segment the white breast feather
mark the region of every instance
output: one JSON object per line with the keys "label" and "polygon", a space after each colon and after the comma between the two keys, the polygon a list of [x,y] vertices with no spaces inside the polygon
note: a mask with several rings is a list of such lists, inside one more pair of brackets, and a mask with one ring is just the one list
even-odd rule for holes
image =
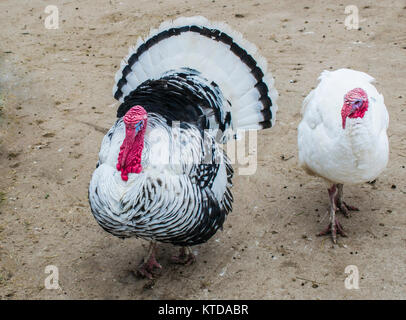
{"label": "white breast feather", "polygon": [[[316,174],[336,183],[357,183],[372,180],[378,176],[387,165],[389,148],[386,130],[388,126],[389,118],[382,96],[371,83],[374,79],[365,73],[346,69],[341,69],[333,72],[325,71],[321,74],[319,85],[305,98],[302,108],[302,120],[298,128],[299,164]],[[344,95],[349,91],[358,87],[362,88],[368,94],[369,106],[364,118],[347,119],[346,130],[342,129],[341,111]]]}

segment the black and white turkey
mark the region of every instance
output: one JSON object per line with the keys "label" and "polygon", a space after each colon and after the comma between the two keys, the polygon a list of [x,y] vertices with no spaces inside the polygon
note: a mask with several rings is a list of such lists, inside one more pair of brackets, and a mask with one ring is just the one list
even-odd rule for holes
{"label": "black and white turkey", "polygon": [[256,47],[245,40],[239,33],[222,23],[212,23],[202,17],[190,17],[162,23],[158,30],[152,30],[146,40],[139,39],[137,44],[122,62],[120,70],[116,73],[113,96],[122,103],[118,109],[116,122],[103,139],[96,169],[92,176],[89,188],[89,199],[91,210],[98,223],[107,231],[118,237],[139,237],[150,241],[149,253],[138,269],[141,274],[150,278],[155,267],[161,268],[155,258],[156,242],[167,242],[182,247],[180,255],[174,260],[181,263],[192,263],[195,259],[190,247],[209,240],[223,224],[227,215],[231,211],[233,198],[231,192],[233,170],[227,156],[219,145],[234,135],[226,133],[238,129],[262,129],[271,127],[275,120],[277,91],[273,87],[273,78],[267,71],[266,60],[257,53]]}

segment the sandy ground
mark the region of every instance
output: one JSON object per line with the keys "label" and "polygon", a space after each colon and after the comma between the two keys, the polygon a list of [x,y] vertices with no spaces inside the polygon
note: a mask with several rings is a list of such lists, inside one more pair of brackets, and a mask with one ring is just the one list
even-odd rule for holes
{"label": "sandy ground", "polygon": [[[128,299],[215,299],[219,298],[278,299],[393,299],[406,298],[406,220],[404,215],[406,186],[406,92],[406,1],[350,1],[359,8],[361,30],[346,30],[344,24],[346,3],[334,1],[159,1],[54,1],[60,12],[60,29],[51,31],[44,27],[46,1],[4,0],[0,2],[0,76],[1,80],[0,153],[0,299]],[[103,130],[110,127],[114,121],[117,104],[111,94],[114,73],[131,44],[161,22],[182,15],[203,15],[210,19],[226,21],[258,46],[268,61],[280,94],[276,127],[259,134],[258,170],[253,176],[237,176],[234,180],[235,206],[223,229],[206,244],[196,247],[198,262],[190,267],[170,265],[169,260],[176,248],[162,244],[158,256],[165,270],[153,282],[135,277],[134,270],[145,253],[147,244],[140,239],[120,240],[103,231],[90,213],[87,197],[87,187],[96,163]],[[320,71],[348,67],[367,72],[377,78],[377,89],[384,94],[391,121],[389,131],[391,149],[389,166],[374,184],[345,187],[346,198],[362,209],[348,220],[340,217],[350,237],[339,239],[339,245],[333,247],[330,239],[314,236],[327,222],[326,211],[328,200],[324,181],[308,176],[298,168],[296,138],[302,99],[315,85]],[[356,264],[360,275],[359,290],[348,290],[344,288],[345,267]],[[46,265],[58,266],[60,290],[49,290],[44,287]]]}

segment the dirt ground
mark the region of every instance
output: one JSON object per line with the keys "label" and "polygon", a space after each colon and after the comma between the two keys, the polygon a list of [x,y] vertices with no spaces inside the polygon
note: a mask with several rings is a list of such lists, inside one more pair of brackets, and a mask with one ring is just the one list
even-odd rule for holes
{"label": "dirt ground", "polygon": [[[44,27],[46,1],[4,0],[0,2],[0,113],[0,299],[320,299],[406,299],[406,219],[404,215],[406,186],[406,1],[263,1],[200,1],[190,0],[152,1],[148,0],[54,1],[60,13],[60,29],[50,30]],[[255,176],[235,176],[233,192],[235,199],[234,210],[227,220],[223,232],[218,232],[208,243],[195,247],[197,263],[188,267],[170,265],[169,258],[177,249],[169,245],[161,245],[158,257],[164,269],[155,281],[139,279],[134,270],[146,252],[147,242],[138,239],[120,240],[103,231],[92,216],[88,205],[87,187],[96,163],[103,132],[114,123],[117,105],[111,94],[114,75],[121,60],[139,35],[144,35],[159,23],[183,15],[203,15],[212,20],[225,21],[258,46],[268,62],[280,95],[276,127],[259,133],[258,166]],[[298,168],[296,138],[302,100],[315,85],[320,71],[347,67],[367,72],[376,78],[378,90],[383,93],[390,116],[390,161],[388,167],[375,183],[345,187],[345,196],[362,210],[348,219],[340,218],[349,236],[333,246],[329,238],[315,236],[327,223],[326,211],[328,204],[326,185],[321,179],[308,176]],[[360,30],[345,30],[345,6],[352,4],[359,8]],[[347,290],[344,285],[347,265],[357,265],[360,277],[358,290]],[[59,289],[49,291],[44,285],[47,265],[56,265],[59,271]]]}

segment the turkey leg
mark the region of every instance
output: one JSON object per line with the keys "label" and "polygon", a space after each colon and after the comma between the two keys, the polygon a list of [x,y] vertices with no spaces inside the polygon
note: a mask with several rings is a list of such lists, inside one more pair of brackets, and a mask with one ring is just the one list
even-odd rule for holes
{"label": "turkey leg", "polygon": [[343,184],[337,184],[338,193],[337,198],[337,206],[344,215],[344,216],[348,218],[351,216],[350,211],[359,211],[359,209],[355,207],[349,205],[343,201]]}
{"label": "turkey leg", "polygon": [[196,260],[196,258],[192,251],[190,247],[181,247],[180,252],[181,253],[177,256],[173,256],[171,260],[172,260],[173,263],[187,265],[193,264]]}
{"label": "turkey leg", "polygon": [[161,269],[162,267],[157,261],[155,257],[156,251],[156,243],[152,241],[151,240],[150,245],[148,251],[148,255],[144,258],[143,263],[139,266],[137,270],[140,275],[149,279],[153,279],[153,272],[154,268],[156,268]]}
{"label": "turkey leg", "polygon": [[344,237],[346,237],[346,235],[344,231],[336,216],[337,204],[336,206],[338,194],[339,192],[337,186],[334,184],[328,191],[330,202],[330,206],[329,210],[330,214],[330,219],[329,224],[325,230],[321,231],[318,235],[319,236],[328,235],[326,234],[331,234],[333,243],[337,243],[337,233]]}

